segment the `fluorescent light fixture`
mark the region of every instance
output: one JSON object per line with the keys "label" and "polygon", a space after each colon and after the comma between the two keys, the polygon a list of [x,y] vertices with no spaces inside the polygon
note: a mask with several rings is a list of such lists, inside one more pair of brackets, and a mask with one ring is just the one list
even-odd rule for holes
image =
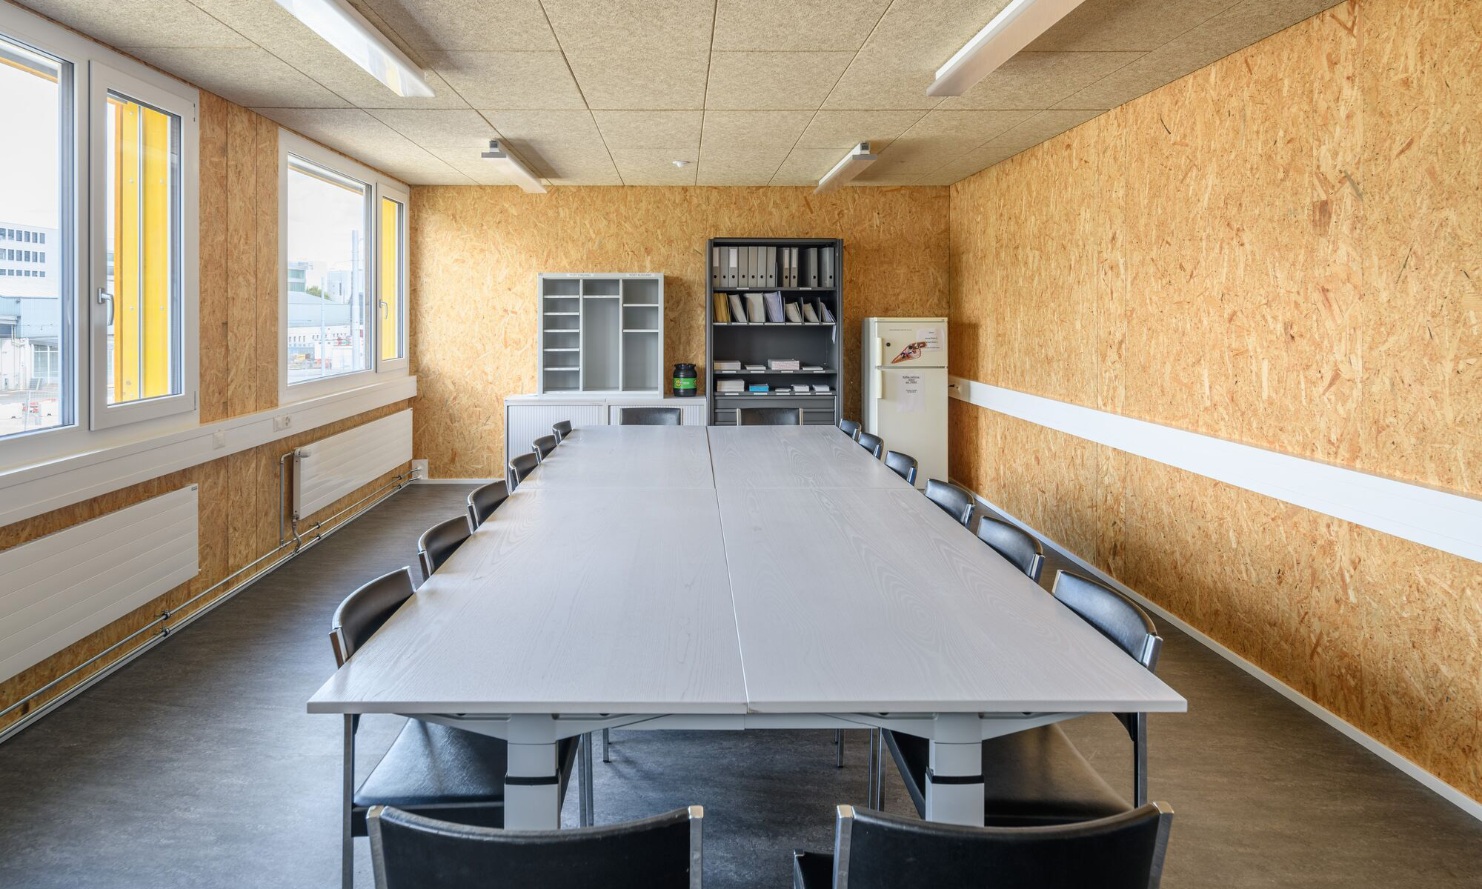
{"label": "fluorescent light fixture", "polygon": [[275,0],[285,9],[356,64],[400,96],[430,98],[434,93],[421,68],[397,48],[359,13],[342,0]]}
{"label": "fluorescent light fixture", "polygon": [[819,181],[815,194],[820,194],[830,192],[846,184],[852,180],[878,158],[871,153],[869,142],[861,142],[854,148]]}
{"label": "fluorescent light fixture", "polygon": [[935,73],[935,79],[925,93],[932,97],[960,96],[1079,6],[1083,0],[1013,0]]}
{"label": "fluorescent light fixture", "polygon": [[514,181],[523,191],[530,193],[546,193],[547,189],[534,174],[516,158],[508,153],[501,145],[499,140],[490,140],[489,150],[481,154],[482,158],[492,161],[503,176]]}

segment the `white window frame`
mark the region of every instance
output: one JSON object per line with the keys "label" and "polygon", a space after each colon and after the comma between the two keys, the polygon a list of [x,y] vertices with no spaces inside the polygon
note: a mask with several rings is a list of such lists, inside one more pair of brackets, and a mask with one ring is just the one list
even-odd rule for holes
{"label": "white window frame", "polygon": [[[400,225],[397,234],[398,263],[397,270],[399,280],[392,283],[400,292],[397,317],[400,357],[389,359],[381,358],[379,328],[375,343],[374,354],[378,372],[408,371],[410,345],[408,327],[410,298],[409,287],[409,229],[410,203],[408,190],[386,179],[378,185],[374,207],[375,225],[376,294],[378,307],[385,283],[382,279],[382,266],[379,253],[382,239],[380,210],[382,198],[392,200],[401,205]],[[377,326],[382,323],[381,313],[376,311]]]}
{"label": "white window frame", "polygon": [[[57,268],[62,295],[61,310],[70,348],[62,357],[61,389],[71,400],[67,424],[0,438],[0,473],[66,456],[98,451],[199,426],[195,387],[198,376],[198,266],[196,213],[200,179],[195,154],[198,138],[198,90],[77,33],[9,3],[0,3],[0,35],[70,64],[67,105],[61,119],[63,143],[67,155],[63,179],[65,213],[60,221]],[[92,96],[91,71],[94,61],[191,105],[191,114],[182,117],[182,212],[191,216],[182,220],[182,335],[183,385],[191,386],[191,408],[156,417],[134,416],[127,423],[100,426],[92,422],[93,333],[90,194],[92,158],[90,131]]]}
{"label": "white window frame", "polygon": [[[379,317],[380,275],[377,251],[379,243],[379,202],[383,190],[405,202],[409,190],[407,186],[339,153],[280,128],[278,132],[279,152],[279,233],[278,256],[279,312],[278,356],[279,404],[288,404],[361,387],[395,377],[408,375],[407,357],[385,362],[379,360]],[[366,350],[366,369],[290,385],[287,373],[288,339],[288,211],[287,184],[291,156],[299,158],[366,185],[368,197],[364,230],[367,234],[362,246],[368,275]],[[402,238],[406,238],[404,221]],[[405,277],[405,257],[402,272]],[[404,344],[404,354],[410,347]]]}
{"label": "white window frame", "polygon": [[[91,360],[90,406],[93,429],[101,429],[184,413],[197,414],[199,373],[198,212],[199,191],[197,97],[189,89],[165,89],[95,61],[90,64],[90,110],[93,115],[89,155],[104,161],[90,165],[91,182],[90,281],[88,305],[90,310]],[[106,140],[106,99],[111,91],[175,115],[181,121],[178,172],[180,187],[179,251],[172,257],[179,293],[179,393],[115,405],[107,404],[107,327],[112,306],[102,298],[107,283],[106,216],[107,153]]]}

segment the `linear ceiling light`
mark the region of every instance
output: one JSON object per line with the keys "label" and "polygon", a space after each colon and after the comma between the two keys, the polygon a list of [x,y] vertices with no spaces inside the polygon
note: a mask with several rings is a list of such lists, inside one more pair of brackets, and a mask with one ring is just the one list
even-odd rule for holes
{"label": "linear ceiling light", "polygon": [[940,97],[961,95],[999,67],[1081,4],[1082,0],[1013,0],[936,72],[935,81],[925,90],[928,96]]}
{"label": "linear ceiling light", "polygon": [[429,98],[435,95],[422,70],[354,9],[342,0],[277,0],[278,4],[355,63],[400,96]]}
{"label": "linear ceiling light", "polygon": [[492,161],[502,175],[511,180],[524,191],[530,193],[546,193],[547,189],[535,175],[516,158],[508,153],[501,145],[499,140],[490,140],[489,150],[481,154],[482,158]]}
{"label": "linear ceiling light", "polygon": [[852,180],[878,158],[871,153],[869,142],[861,142],[823,177],[815,190],[815,195],[830,192],[846,184]]}

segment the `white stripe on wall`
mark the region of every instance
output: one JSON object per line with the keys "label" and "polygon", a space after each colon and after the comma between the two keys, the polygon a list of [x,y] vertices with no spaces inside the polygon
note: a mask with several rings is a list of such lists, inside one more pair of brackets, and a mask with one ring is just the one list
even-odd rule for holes
{"label": "white stripe on wall", "polygon": [[950,394],[957,399],[1308,509],[1482,563],[1482,499],[1435,489],[1307,459],[960,378],[951,377]]}

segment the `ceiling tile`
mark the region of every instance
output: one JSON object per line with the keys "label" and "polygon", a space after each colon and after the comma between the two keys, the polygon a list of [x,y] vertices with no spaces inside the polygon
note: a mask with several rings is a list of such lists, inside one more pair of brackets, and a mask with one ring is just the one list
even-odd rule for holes
{"label": "ceiling tile", "polygon": [[592,113],[604,141],[610,149],[667,149],[678,145],[694,151],[699,146],[703,111],[685,111],[599,110]]}
{"label": "ceiling tile", "polygon": [[587,0],[543,0],[543,6],[562,48],[568,52],[576,50],[597,50],[618,53],[644,48],[665,49],[710,47],[715,0],[604,0],[598,3]]}
{"label": "ceiling tile", "polygon": [[1032,117],[1036,112],[1029,110],[936,110],[929,113],[902,134],[893,145],[893,151],[903,144],[928,146],[946,155],[956,156],[965,153],[1002,134]]}
{"label": "ceiling tile", "polygon": [[990,145],[979,148],[917,178],[915,184],[925,186],[938,186],[951,185],[1011,156],[1016,152],[1006,148],[994,146]]}
{"label": "ceiling tile", "polygon": [[730,51],[853,51],[859,48],[890,4],[890,0],[718,0],[713,44],[716,49]]}
{"label": "ceiling tile", "polygon": [[555,185],[623,185],[622,180],[610,155],[599,143],[595,148],[573,145],[547,146],[541,154],[540,164],[546,168],[543,175]]}
{"label": "ceiling tile", "polygon": [[911,59],[933,72],[944,63],[1009,4],[1010,0],[897,0],[882,17],[866,42],[865,48],[895,54],[899,57]]}
{"label": "ceiling tile", "polygon": [[825,109],[817,112],[797,142],[799,148],[847,149],[862,141],[870,141],[877,149],[899,135],[923,117],[926,112],[919,110],[891,111],[849,110],[835,110]]}
{"label": "ceiling tile", "polygon": [[1040,109],[1047,108],[1141,57],[1141,52],[1021,52],[960,96],[946,99],[939,108],[944,109],[988,108],[1011,109]]}
{"label": "ceiling tile", "polygon": [[814,109],[818,107],[854,56],[846,52],[716,52],[712,56],[705,108],[733,109]]}
{"label": "ceiling tile", "polygon": [[[695,162],[699,153],[693,146],[683,149],[644,148],[640,149],[614,149],[610,152],[625,185],[689,186],[695,184],[698,166]],[[672,163],[675,159],[692,161],[687,167],[677,167]]]}
{"label": "ceiling tile", "polygon": [[496,172],[497,168],[479,155],[487,149],[489,141],[500,135],[480,113],[470,110],[372,110],[371,115],[447,164],[480,184],[510,184]]}
{"label": "ceiling tile", "polygon": [[98,0],[25,0],[25,6],[111,46],[118,47],[250,47],[251,42],[186,0],[111,0],[105,3]]}
{"label": "ceiling tile", "polygon": [[788,154],[787,146],[778,147],[774,145],[718,145],[707,148],[702,147],[698,166],[697,185],[765,185],[769,183]]}
{"label": "ceiling tile", "polygon": [[896,142],[877,161],[859,174],[854,181],[859,184],[886,185],[912,185],[923,176],[938,169],[962,153],[950,154],[937,147],[919,143],[906,143]]}
{"label": "ceiling tile", "polygon": [[483,112],[483,116],[506,138],[536,143],[586,143],[602,145],[601,135],[591,113],[585,110],[512,110],[508,111]]}
{"label": "ceiling tile", "polygon": [[[811,148],[795,147],[788,155],[774,176],[770,184],[781,186],[793,186],[816,185],[818,181],[843,159],[848,150],[833,148]],[[889,147],[889,141],[885,140],[878,144],[872,144],[872,150],[877,154]]]}
{"label": "ceiling tile", "polygon": [[463,99],[476,109],[584,109],[584,102],[560,52],[450,52],[436,58],[433,67]]}
{"label": "ceiling tile", "polygon": [[256,108],[258,112],[310,138],[410,184],[471,184],[471,180],[368,113],[357,109]]}
{"label": "ceiling tile", "polygon": [[827,109],[894,110],[931,109],[940,104],[942,99],[926,96],[926,90],[932,79],[936,65],[901,57],[890,51],[872,49],[867,46],[853,60],[824,102],[823,107]]}
{"label": "ceiling tile", "polygon": [[1056,107],[1106,110],[1123,104],[1256,42],[1335,4],[1332,0],[1248,0],[1206,21],[1199,26],[1059,102]]}
{"label": "ceiling tile", "polygon": [[567,58],[588,107],[594,109],[682,110],[704,108],[709,54],[705,49],[681,50],[663,53],[567,52]]}
{"label": "ceiling tile", "polygon": [[409,47],[419,52],[434,55],[449,51],[554,50],[560,49],[537,0],[351,0],[357,5],[369,8]]}
{"label": "ceiling tile", "polygon": [[516,152],[538,175],[563,182],[587,184],[621,184],[617,172],[590,112],[582,110],[534,111],[518,110],[484,114]]}
{"label": "ceiling tile", "polygon": [[769,150],[785,155],[807,126],[814,112],[810,111],[759,111],[707,110],[704,114],[704,123],[701,147],[727,150],[750,146],[767,146]]}
{"label": "ceiling tile", "polygon": [[259,48],[186,48],[120,47],[123,51],[202,88],[245,106],[332,108],[348,107],[349,103],[268,52]]}
{"label": "ceiling tile", "polygon": [[983,148],[997,148],[1006,150],[1011,154],[1015,154],[1046,141],[1098,116],[1103,112],[1092,110],[1045,110],[1037,113],[1032,117],[986,143]]}
{"label": "ceiling tile", "polygon": [[1177,37],[1242,0],[1181,0],[1173,4],[1164,0],[1087,0],[1027,47],[1025,51],[1085,51],[1090,52],[1151,50]]}

